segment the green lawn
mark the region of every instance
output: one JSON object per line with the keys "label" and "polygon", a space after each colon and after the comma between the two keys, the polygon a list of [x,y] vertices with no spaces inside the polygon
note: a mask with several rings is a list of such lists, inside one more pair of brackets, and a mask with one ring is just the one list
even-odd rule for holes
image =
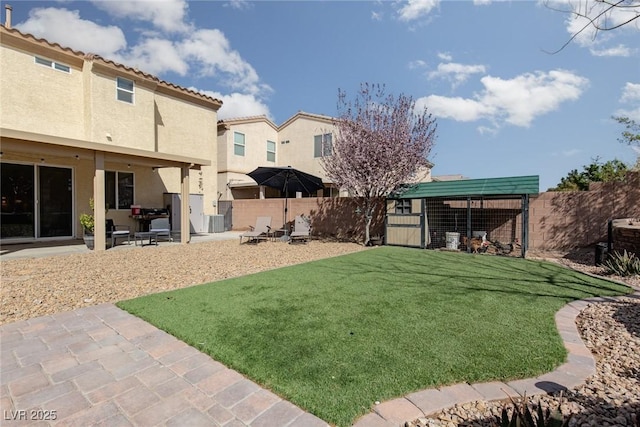
{"label": "green lawn", "polygon": [[366,251],[121,302],[118,306],[148,321],[332,424],[349,425],[359,416],[368,412],[375,401],[383,401],[425,388],[464,381],[475,382],[530,377],[553,369],[564,361],[566,353],[554,324],[554,313],[569,301],[593,296],[626,294],[631,290],[623,286],[577,273],[548,263],[502,257],[430,251],[393,247],[382,247]]}

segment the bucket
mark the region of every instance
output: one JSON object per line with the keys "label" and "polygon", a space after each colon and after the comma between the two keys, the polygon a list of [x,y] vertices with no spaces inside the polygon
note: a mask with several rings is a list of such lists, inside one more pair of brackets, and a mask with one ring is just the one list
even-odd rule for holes
{"label": "bucket", "polygon": [[141,206],[139,205],[131,205],[131,215],[140,215],[141,213]]}
{"label": "bucket", "polygon": [[452,250],[456,250],[458,249],[460,237],[460,233],[454,232],[447,232],[445,233],[446,243],[446,248]]}

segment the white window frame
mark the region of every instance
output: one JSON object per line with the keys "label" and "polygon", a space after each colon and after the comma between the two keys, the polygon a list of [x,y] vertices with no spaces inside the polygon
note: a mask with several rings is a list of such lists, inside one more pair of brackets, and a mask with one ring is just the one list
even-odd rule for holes
{"label": "white window frame", "polygon": [[[116,100],[124,103],[133,104],[135,103],[135,81],[122,77],[116,77]],[[132,89],[130,90],[127,88],[120,87],[120,81],[130,82]],[[120,93],[126,94],[130,94],[131,98],[131,101],[120,99]]]}
{"label": "white window frame", "polygon": [[332,133],[326,133],[318,135],[314,135],[314,158],[319,158],[329,156],[332,154],[332,137]]}
{"label": "white window frame", "polygon": [[[276,159],[276,142],[274,141],[267,140],[267,161],[275,163]],[[273,149],[271,151],[270,148],[270,144],[272,144]],[[274,159],[269,159],[271,153],[273,158]]]}
{"label": "white window frame", "polygon": [[[238,132],[234,132],[234,155],[240,156],[244,157],[246,153],[246,137],[244,133]],[[242,143],[237,142],[236,139],[236,135],[241,135],[242,137]],[[242,154],[238,152],[241,147]]]}
{"label": "white window frame", "polygon": [[35,64],[69,74],[71,73],[71,67],[65,64],[60,63],[43,57],[38,56],[34,56],[34,60]]}

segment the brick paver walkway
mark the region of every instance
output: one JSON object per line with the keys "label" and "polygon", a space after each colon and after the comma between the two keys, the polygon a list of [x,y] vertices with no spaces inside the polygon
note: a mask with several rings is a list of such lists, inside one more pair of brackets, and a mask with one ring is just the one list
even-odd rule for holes
{"label": "brick paver walkway", "polygon": [[[168,334],[110,304],[103,304],[73,311],[13,323],[0,327],[0,404],[2,425],[127,426],[270,426],[275,427],[296,426],[305,427],[328,426],[325,422],[293,405]],[[512,381],[457,385],[425,390],[376,405],[371,412],[358,420],[354,427],[388,427],[397,426],[454,405],[479,400],[494,400],[525,393],[529,396],[575,387],[595,372],[595,361],[581,339],[574,319],[588,303],[616,300],[614,298],[592,298],[570,303],[556,314],[556,324],[569,354],[567,362],[554,371],[535,378]]]}
{"label": "brick paver walkway", "polygon": [[110,304],[103,304],[73,311],[12,323],[0,327],[0,389],[1,425],[126,426],[271,426],[275,427],[292,426],[308,427],[327,426],[325,422],[293,405],[168,334]]}

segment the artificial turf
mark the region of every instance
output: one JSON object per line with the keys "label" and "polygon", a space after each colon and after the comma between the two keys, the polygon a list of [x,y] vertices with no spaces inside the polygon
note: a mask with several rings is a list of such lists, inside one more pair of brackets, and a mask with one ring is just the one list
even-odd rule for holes
{"label": "artificial turf", "polygon": [[566,353],[554,324],[554,313],[569,301],[595,296],[626,294],[630,288],[572,271],[550,263],[503,257],[430,251],[393,247],[382,247],[356,253],[120,302],[118,306],[166,331],[331,424],[346,426],[370,410],[375,401],[383,401],[425,388],[462,382],[478,382],[529,377],[552,370],[564,361]]}

